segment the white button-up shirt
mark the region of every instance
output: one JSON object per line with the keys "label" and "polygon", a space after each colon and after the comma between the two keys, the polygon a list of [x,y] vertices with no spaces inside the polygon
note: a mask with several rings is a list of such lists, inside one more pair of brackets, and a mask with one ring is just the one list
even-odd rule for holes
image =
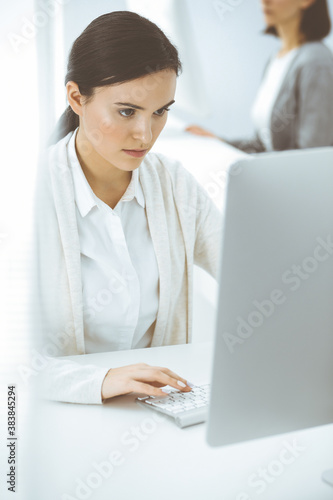
{"label": "white button-up shirt", "polygon": [[282,57],[275,57],[269,64],[259,88],[252,110],[252,118],[260,139],[264,145],[267,151],[273,151],[272,136],[272,115],[275,103],[282,86],[284,80],[289,68],[299,49],[295,48],[290,51]]}
{"label": "white button-up shirt", "polygon": [[75,197],[77,222],[80,241],[85,344],[87,353],[147,347],[150,345],[158,309],[158,294],[159,276],[156,258],[146,216],[144,195],[139,180],[138,169],[134,170],[128,188],[113,210],[94,194],[83,172],[76,153],[75,145],[76,129],[68,144],[68,157],[73,180]]}

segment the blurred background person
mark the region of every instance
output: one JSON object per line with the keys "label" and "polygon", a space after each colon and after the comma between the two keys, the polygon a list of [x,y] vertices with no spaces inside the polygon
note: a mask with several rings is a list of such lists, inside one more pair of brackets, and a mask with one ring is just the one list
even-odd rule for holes
{"label": "blurred background person", "polygon": [[229,141],[197,125],[192,125],[186,128],[187,131],[197,135],[217,138],[249,153],[258,153],[268,151],[333,146],[333,55],[329,49],[322,41],[331,31],[331,23],[328,9],[327,0],[262,0],[261,4],[266,25],[265,33],[274,35],[281,40],[281,46],[278,52],[268,61],[251,113],[256,132],[253,138]]}

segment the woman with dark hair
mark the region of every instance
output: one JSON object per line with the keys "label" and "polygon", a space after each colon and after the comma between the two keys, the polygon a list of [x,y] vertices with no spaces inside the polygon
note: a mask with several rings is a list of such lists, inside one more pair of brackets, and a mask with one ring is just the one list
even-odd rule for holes
{"label": "woman with dark hair", "polygon": [[[327,0],[262,0],[262,6],[266,24],[265,33],[279,37],[282,43],[279,52],[268,62],[252,111],[252,116],[257,136],[249,140],[224,141],[242,150],[251,153],[316,147],[333,146],[333,54],[321,41],[329,34],[331,28]],[[212,137],[218,136],[200,127],[194,125],[185,129],[194,134]]]}
{"label": "woman with dark hair", "polygon": [[58,358],[62,356],[184,343],[191,342],[193,267],[196,263],[216,277],[221,216],[205,191],[181,165],[163,156],[149,152],[166,123],[168,111],[174,100],[177,76],[181,68],[177,50],[155,24],[133,12],[119,11],[103,15],[93,21],[75,41],[70,53],[65,81],[69,106],[58,123],[47,154],[47,168],[42,164],[37,192],[37,261],[36,284],[41,351],[49,356],[48,366],[43,370],[43,391],[50,399],[82,403],[101,403],[104,399],[134,391],[155,396],[163,395],[163,386],[169,385],[184,391],[191,391],[188,381],[166,368],[139,364],[114,368],[86,365]]}

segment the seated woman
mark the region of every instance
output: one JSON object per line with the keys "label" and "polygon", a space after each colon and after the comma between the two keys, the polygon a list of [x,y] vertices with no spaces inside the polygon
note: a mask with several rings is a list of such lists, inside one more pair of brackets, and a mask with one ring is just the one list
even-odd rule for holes
{"label": "seated woman", "polygon": [[164,394],[161,388],[166,385],[185,391],[191,390],[187,380],[166,368],[139,364],[114,368],[83,365],[58,357],[191,342],[193,267],[197,263],[215,277],[217,270],[221,215],[205,191],[180,164],[161,155],[149,152],[165,125],[170,107],[174,101],[176,79],[181,67],[177,51],[160,29],[150,21],[132,12],[118,11],[103,15],[92,21],[74,43],[70,53],[65,81],[69,105],[61,118],[46,155],[41,164],[37,193],[36,220],[36,298],[40,351],[49,354],[48,363],[42,374],[44,395],[55,400],[82,403],[101,403],[104,399],[132,392],[158,396]]}
{"label": "seated woman", "polygon": [[[279,51],[268,63],[251,112],[257,136],[251,139],[224,141],[248,153],[258,153],[266,151],[275,151],[316,147],[333,146],[333,54],[321,41],[329,34],[331,26],[327,4],[327,0],[262,0],[262,6],[266,24],[266,33],[279,37],[282,43]],[[195,125],[191,125],[186,130],[194,134],[218,138],[215,134]]]}

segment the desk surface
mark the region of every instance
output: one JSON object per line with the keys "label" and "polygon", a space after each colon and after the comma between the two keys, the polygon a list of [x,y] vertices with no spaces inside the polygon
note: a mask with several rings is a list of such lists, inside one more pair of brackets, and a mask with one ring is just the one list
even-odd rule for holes
{"label": "desk surface", "polygon": [[[321,472],[333,466],[333,427],[330,425],[222,448],[210,448],[205,441],[206,423],[181,430],[171,421],[137,405],[134,394],[115,398],[102,405],[81,405],[52,402],[43,402],[34,407],[33,425],[30,430],[34,446],[29,446],[29,459],[33,467],[33,475],[27,483],[27,490],[23,498],[68,500],[88,498],[94,500],[114,499],[119,500],[152,500],[158,498],[162,500],[230,500],[328,500],[333,498],[333,489],[321,481]],[[140,362],[169,367],[195,384],[209,381],[211,366],[211,343],[195,344],[96,354],[75,357],[79,363],[94,363],[104,366],[118,366]]]}
{"label": "desk surface", "polygon": [[210,197],[220,209],[224,205],[226,181],[227,177],[226,173],[230,165],[239,160],[249,156],[245,153],[217,139],[197,136],[191,134],[182,130],[175,131],[169,130],[163,132],[153,147],[154,152],[162,153],[169,157],[178,160],[191,173],[207,192]]}

